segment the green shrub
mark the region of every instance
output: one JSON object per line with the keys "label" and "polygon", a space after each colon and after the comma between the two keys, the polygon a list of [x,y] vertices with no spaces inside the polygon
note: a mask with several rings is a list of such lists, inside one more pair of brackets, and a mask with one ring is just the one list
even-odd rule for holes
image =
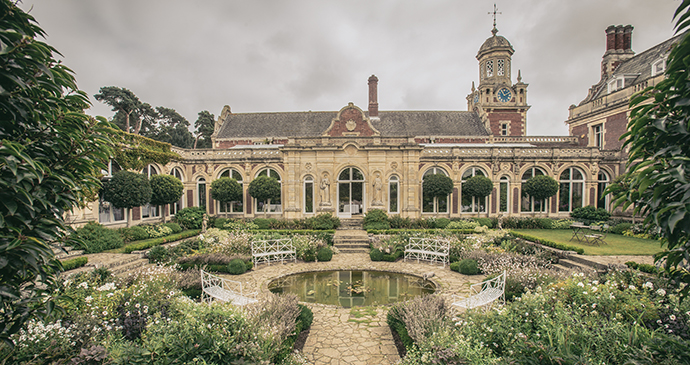
{"label": "green shrub", "polygon": [[65,272],[66,271],[81,267],[87,264],[88,262],[88,258],[84,256],[82,257],[78,257],[62,261],[62,265]]}
{"label": "green shrub", "polygon": [[233,275],[239,275],[245,273],[247,270],[246,266],[244,261],[240,259],[233,259],[228,265],[228,273],[229,273]]}
{"label": "green shrub", "polygon": [[148,251],[146,255],[150,263],[160,263],[168,261],[169,255],[168,249],[162,246],[155,246]]}
{"label": "green shrub", "polygon": [[584,206],[586,207],[575,208],[570,214],[572,218],[590,221],[607,221],[612,215],[606,210],[602,208],[596,208],[593,206]]}
{"label": "green shrub", "polygon": [[331,261],[333,254],[333,253],[330,247],[326,246],[324,246],[319,249],[317,253],[317,258],[319,262],[330,261]]}
{"label": "green shrub", "polygon": [[171,230],[173,234],[181,233],[183,231],[182,227],[178,224],[173,222],[169,222],[164,224],[163,225]]}
{"label": "green shrub", "polygon": [[473,259],[465,259],[458,262],[458,272],[465,275],[475,275],[480,273],[480,270],[479,270],[477,261]]}
{"label": "green shrub", "polygon": [[541,200],[552,197],[558,192],[559,188],[559,184],[556,180],[549,176],[545,175],[538,175],[529,179],[524,183],[522,185],[522,192],[532,197],[536,200]]}
{"label": "green shrub", "polygon": [[574,221],[567,219],[559,219],[561,220],[557,220],[552,223],[552,229],[569,229],[570,227],[574,222]]}
{"label": "green shrub", "polygon": [[316,230],[331,230],[335,229],[340,226],[340,222],[339,218],[328,213],[323,213],[313,217],[309,218],[305,220],[305,225],[311,229]]}
{"label": "green shrub", "polygon": [[451,262],[450,266],[450,270],[457,272],[459,272],[460,269],[459,268],[460,262],[458,261],[454,261],[456,262]]}
{"label": "green shrub", "polygon": [[377,248],[373,248],[370,252],[370,259],[373,261],[382,261],[383,259],[383,252],[381,251]]}
{"label": "green shrub", "polygon": [[129,244],[116,251],[116,252],[129,253],[135,251],[139,251],[147,249],[166,243],[177,241],[186,238],[198,235],[201,230],[188,230],[182,232],[178,234],[174,234],[166,237],[153,238]]}
{"label": "green shrub", "polygon": [[216,217],[216,218],[213,225],[216,228],[222,229],[226,227],[224,226],[228,223],[229,219],[222,217]]}
{"label": "green shrub", "polygon": [[445,228],[446,229],[473,229],[480,225],[476,222],[475,221],[463,220],[456,220],[458,221],[453,221],[448,224]]}
{"label": "green shrub", "polygon": [[451,222],[451,220],[447,218],[439,218],[435,220],[434,224],[435,228],[443,229],[447,227]]}
{"label": "green shrub", "polygon": [[619,223],[610,229],[610,232],[616,234],[622,235],[623,233],[624,232],[630,230],[632,226],[632,223]]}
{"label": "green shrub", "polygon": [[472,218],[472,220],[476,222],[481,226],[485,226],[489,228],[494,228],[495,224],[494,220],[490,218]]}
{"label": "green shrub", "polygon": [[402,217],[395,215],[397,216],[393,216],[389,217],[389,220],[390,228],[397,229],[413,228],[412,227],[413,223],[412,222],[409,218],[402,218]]}
{"label": "green shrub", "polygon": [[253,223],[259,227],[259,229],[265,230],[270,229],[271,221],[273,218],[269,219],[265,218],[256,218],[251,222]]}
{"label": "green shrub", "polygon": [[122,236],[124,242],[130,242],[142,240],[150,238],[147,232],[143,227],[139,226],[135,226],[131,227],[126,227],[120,228],[116,231]]}
{"label": "green shrub", "polygon": [[535,218],[535,220],[541,229],[552,229],[554,223],[552,219],[548,218]]}
{"label": "green shrub", "polygon": [[179,210],[175,216],[174,221],[186,229],[201,229],[202,227],[203,216],[205,213],[205,207],[189,207]]}
{"label": "green shrub", "polygon": [[[367,211],[363,220],[363,225],[364,229],[389,229],[390,225],[387,214],[384,210],[380,209],[372,209]],[[378,228],[372,228],[374,227],[380,227]]]}
{"label": "green shrub", "polygon": [[395,254],[383,254],[382,256],[382,260],[384,261],[391,262],[395,262],[398,258],[399,256]]}
{"label": "green shrub", "polygon": [[100,224],[95,222],[89,222],[84,226],[76,230],[73,234],[73,238],[81,242],[82,248],[87,253],[95,253],[117,248],[120,248],[124,242],[122,238],[115,230],[107,228]]}
{"label": "green shrub", "polygon": [[636,262],[632,261],[629,261],[625,263],[629,268],[641,271],[647,273],[652,274],[656,274],[660,271],[658,269],[655,265],[645,264],[640,264]]}
{"label": "green shrub", "polygon": [[145,225],[141,226],[147,233],[149,238],[155,238],[168,236],[172,234],[172,229],[169,228],[163,225],[157,224],[153,225]]}

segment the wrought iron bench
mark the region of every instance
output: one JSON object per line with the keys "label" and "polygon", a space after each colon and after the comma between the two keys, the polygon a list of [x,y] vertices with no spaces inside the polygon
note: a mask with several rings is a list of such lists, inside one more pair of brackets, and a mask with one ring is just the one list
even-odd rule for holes
{"label": "wrought iron bench", "polygon": [[404,262],[408,259],[417,259],[417,261],[422,260],[430,261],[431,263],[438,262],[443,263],[444,268],[449,259],[449,252],[450,246],[448,241],[438,239],[418,238],[410,238],[409,242],[404,251]]}
{"label": "wrought iron bench", "polygon": [[262,262],[269,263],[273,261],[281,261],[282,264],[286,260],[294,260],[296,263],[296,251],[291,239],[277,239],[273,240],[261,240],[253,241],[251,245],[252,247],[252,258],[254,266],[256,266]]}
{"label": "wrought iron bench", "polygon": [[451,307],[470,309],[490,305],[496,300],[501,299],[505,304],[505,284],[506,274],[505,270],[502,274],[492,279],[471,285],[470,290],[471,295],[467,297],[462,297],[455,295],[452,296],[452,300]]}
{"label": "wrought iron bench", "polygon": [[215,299],[234,304],[232,305],[243,306],[249,304],[259,302],[256,298],[256,292],[248,294],[243,294],[242,283],[237,281],[229,280],[213,275],[202,270],[200,270],[201,274],[202,288],[202,301],[210,303]]}

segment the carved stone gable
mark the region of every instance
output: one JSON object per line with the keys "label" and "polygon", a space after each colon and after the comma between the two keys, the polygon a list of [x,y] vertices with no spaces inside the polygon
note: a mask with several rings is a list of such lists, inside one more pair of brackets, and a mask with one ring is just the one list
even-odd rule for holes
{"label": "carved stone gable", "polygon": [[340,110],[336,118],[333,119],[328,129],[324,132],[323,136],[340,137],[345,137],[349,136],[358,137],[380,136],[379,131],[374,128],[369,120],[361,109],[350,102],[347,106]]}

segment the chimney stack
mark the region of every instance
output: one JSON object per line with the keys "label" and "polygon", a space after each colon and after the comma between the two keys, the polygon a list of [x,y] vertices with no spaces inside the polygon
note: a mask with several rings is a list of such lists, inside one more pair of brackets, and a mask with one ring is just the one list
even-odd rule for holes
{"label": "chimney stack", "polygon": [[633,26],[629,25],[624,26],[620,25],[616,26],[612,25],[605,29],[606,37],[606,50],[603,57],[601,75],[602,79],[606,79],[612,75],[616,67],[622,62],[634,56],[634,52],[631,47]]}
{"label": "chimney stack", "polygon": [[369,117],[378,117],[377,89],[378,79],[375,75],[371,75],[368,80],[369,92],[369,106],[368,104]]}

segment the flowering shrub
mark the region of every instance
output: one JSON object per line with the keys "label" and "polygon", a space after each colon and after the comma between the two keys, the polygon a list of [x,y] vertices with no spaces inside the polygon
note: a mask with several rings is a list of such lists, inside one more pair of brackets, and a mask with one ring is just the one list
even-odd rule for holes
{"label": "flowering shrub", "polygon": [[167,236],[173,234],[173,230],[170,227],[162,225],[150,225],[146,226],[142,226],[150,238],[154,238]]}
{"label": "flowering shrub", "polygon": [[251,242],[254,236],[248,232],[240,231],[229,232],[215,228],[210,228],[203,234],[198,237],[203,241],[204,248],[201,251],[208,253],[221,253],[227,255],[245,254],[246,255],[251,254]]}
{"label": "flowering shrub", "polygon": [[241,220],[229,220],[229,221],[223,224],[222,228],[226,230],[234,231],[245,230],[255,230],[259,229],[259,226],[252,222]]}
{"label": "flowering shrub", "polygon": [[456,221],[453,221],[446,225],[445,229],[473,229],[479,226],[479,223],[478,223],[474,221],[464,220],[460,220]]}

